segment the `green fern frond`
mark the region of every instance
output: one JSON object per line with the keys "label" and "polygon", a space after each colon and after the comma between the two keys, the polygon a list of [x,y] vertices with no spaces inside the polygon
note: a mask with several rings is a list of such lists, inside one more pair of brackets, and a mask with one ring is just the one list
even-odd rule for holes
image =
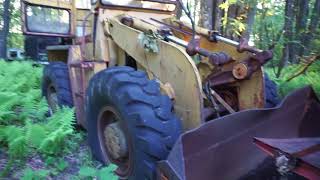
{"label": "green fern frond", "polygon": [[48,133],[47,136],[42,142],[39,149],[42,152],[50,154],[55,154],[61,152],[62,148],[61,148],[64,144],[66,138],[74,133],[74,131],[73,127],[75,118],[74,117],[74,110],[69,108],[64,107],[60,109],[50,117],[48,119],[48,123],[46,124],[46,128]]}
{"label": "green fern frond", "polygon": [[34,147],[37,149],[41,147],[40,146],[43,140],[46,138],[47,134],[47,133],[45,129],[42,125],[38,124],[34,124],[28,123],[27,126],[26,135],[26,139],[28,143],[29,146]]}
{"label": "green fern frond", "polygon": [[60,109],[50,117],[48,119],[48,125],[47,127],[52,130],[54,130],[58,127],[64,129],[62,130],[67,130],[72,129],[73,131],[73,127],[75,123],[74,110],[75,109],[66,108],[68,107],[64,107]]}
{"label": "green fern frond", "polygon": [[20,137],[13,139],[15,140],[10,141],[9,146],[9,156],[13,157],[20,158],[24,157],[28,152],[26,142],[25,136],[20,136]]}
{"label": "green fern frond", "polygon": [[42,142],[39,149],[41,152],[49,154],[57,154],[61,152],[62,152],[63,148],[60,147],[63,147],[65,143],[65,138],[66,140],[67,136],[72,134],[74,132],[70,129],[64,132],[64,130],[60,128],[55,131],[54,131],[47,135],[47,136]]}
{"label": "green fern frond", "polygon": [[48,111],[48,105],[45,98],[42,98],[40,88],[42,72],[42,68],[35,68],[29,63],[14,62],[9,64],[5,62],[0,62],[0,67],[7,67],[5,68],[0,68],[0,141],[1,145],[7,146],[10,157],[14,159],[24,157],[30,152],[35,151],[44,154],[57,154],[63,152],[67,144],[66,140],[75,134],[74,129],[75,119],[74,114],[74,110],[66,107],[61,108],[52,116],[47,119],[46,114]]}
{"label": "green fern frond", "polygon": [[47,103],[47,100],[45,98],[41,98],[41,100],[36,104],[34,113],[32,113],[35,119],[37,119],[39,121],[44,121],[47,111],[48,113],[49,107]]}
{"label": "green fern frond", "polygon": [[9,142],[13,141],[18,138],[24,136],[24,128],[15,126],[11,125],[13,126],[7,126],[4,131],[7,141]]}
{"label": "green fern frond", "polygon": [[6,130],[7,126],[0,125],[0,142],[6,141],[6,136],[7,138],[6,134]]}

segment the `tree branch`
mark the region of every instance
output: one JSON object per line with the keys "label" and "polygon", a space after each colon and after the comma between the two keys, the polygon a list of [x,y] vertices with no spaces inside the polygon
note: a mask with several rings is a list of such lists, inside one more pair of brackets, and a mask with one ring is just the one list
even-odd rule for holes
{"label": "tree branch", "polygon": [[303,63],[302,68],[299,70],[293,75],[286,80],[286,82],[288,82],[302,74],[304,74],[313,63],[320,59],[320,54],[316,55],[313,55],[306,58],[300,58],[303,59],[299,62]]}

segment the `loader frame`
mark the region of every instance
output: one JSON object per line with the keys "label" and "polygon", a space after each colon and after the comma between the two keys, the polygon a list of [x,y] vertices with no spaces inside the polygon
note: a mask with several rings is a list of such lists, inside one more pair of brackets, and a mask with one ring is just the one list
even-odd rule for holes
{"label": "loader frame", "polygon": [[[67,63],[70,70],[70,76],[78,123],[85,126],[84,113],[83,107],[85,90],[90,79],[93,75],[103,69],[117,65],[127,65],[126,60],[128,56],[134,59],[138,69],[146,71],[150,79],[154,78],[161,82],[162,90],[170,96],[174,95],[174,107],[177,114],[182,120],[184,130],[189,130],[197,127],[206,121],[206,114],[203,99],[205,96],[202,89],[203,76],[208,74],[207,69],[213,69],[205,59],[203,63],[197,64],[191,56],[186,53],[185,48],[173,43],[158,39],[159,53],[149,53],[140,45],[138,40],[143,30],[151,30],[155,31],[160,28],[161,24],[154,25],[152,20],[148,17],[155,17],[159,20],[165,20],[170,21],[173,17],[172,12],[170,12],[147,9],[129,9],[129,7],[122,7],[125,9],[111,8],[98,2],[92,8],[92,12],[88,11],[86,15],[78,9],[76,9],[74,3],[68,4],[57,4],[56,2],[46,1],[29,0],[24,2],[31,4],[35,4],[68,9],[71,11],[72,27],[71,33],[68,37],[72,39],[72,44],[48,47],[48,57],[49,61],[63,61]],[[238,101],[239,110],[254,108],[260,108],[264,106],[264,85],[262,68],[252,75],[250,79],[242,81],[236,84],[233,89],[235,95]],[[235,62],[223,66],[222,69],[230,69],[234,63],[240,62],[251,54],[247,52],[239,52],[235,46],[221,42],[210,42],[208,35],[199,33],[201,36],[200,46],[214,52],[223,51],[231,55]],[[82,37],[77,37],[75,30],[82,18],[82,26],[89,34]],[[122,23],[121,18],[125,16],[135,17],[134,20],[135,27],[131,27]],[[190,40],[190,36],[174,31],[176,35],[186,41]],[[24,28],[25,34],[32,34],[32,32],[28,32]],[[127,38],[123,38],[123,34],[127,34]],[[168,91],[168,85],[170,90],[171,94]],[[91,24],[88,29],[87,24]],[[186,27],[181,28],[186,30]]]}
{"label": "loader frame", "polygon": [[[263,65],[272,58],[272,50],[264,51],[248,46],[248,42],[243,39],[239,43],[223,37],[219,35],[214,31],[197,27],[192,27],[174,18],[175,11],[162,11],[158,9],[142,8],[133,8],[129,6],[110,6],[96,0],[91,9],[78,9],[73,1],[64,0],[58,1],[44,0],[22,0],[22,7],[24,11],[23,21],[27,22],[26,5],[32,5],[69,10],[70,14],[70,33],[63,35],[48,33],[30,32],[27,28],[23,29],[25,34],[61,37],[61,45],[47,46],[49,62],[60,61],[65,62],[68,66],[73,102],[76,112],[77,123],[88,129],[85,105],[87,101],[86,94],[93,91],[87,90],[89,82],[98,72],[114,66],[130,66],[136,70],[144,71],[148,77],[158,83],[162,94],[167,95],[171,100],[173,108],[169,110],[177,115],[183,127],[183,133],[175,143],[168,157],[157,165],[159,179],[207,179],[213,177],[232,179],[244,174],[251,170],[267,156],[252,147],[252,139],[256,135],[273,139],[274,132],[279,138],[293,138],[306,136],[319,136],[314,129],[319,127],[319,123],[310,128],[315,120],[308,114],[299,119],[298,114],[309,108],[310,102],[316,105],[312,112],[319,107],[319,103],[311,89],[302,90],[284,102],[281,106],[271,109],[259,109],[264,107],[265,101]],[[284,110],[296,115],[293,122],[284,119]],[[174,3],[170,1],[150,0],[153,2]],[[245,160],[249,161],[243,168],[239,168]],[[296,98],[301,101],[296,106],[293,102]],[[271,128],[279,121],[281,125],[276,128]],[[289,124],[289,131],[282,130]],[[232,160],[225,160],[226,153]],[[248,146],[242,148],[243,143]],[[205,167],[200,166],[205,163]]]}

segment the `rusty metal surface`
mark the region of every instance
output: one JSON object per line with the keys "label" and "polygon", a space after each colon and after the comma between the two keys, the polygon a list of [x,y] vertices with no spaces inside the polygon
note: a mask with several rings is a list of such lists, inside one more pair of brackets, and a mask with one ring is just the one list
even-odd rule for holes
{"label": "rusty metal surface", "polygon": [[[286,164],[282,164],[286,169],[284,170],[289,170],[294,172],[311,180],[316,180],[320,179],[320,137],[316,138],[304,138],[282,139],[255,138],[254,143],[261,149],[275,159],[275,162],[278,162],[278,159],[285,157],[287,162],[293,162],[293,164],[291,163],[290,167]],[[283,170],[283,166],[280,166],[276,163],[279,171]]]}
{"label": "rusty metal surface", "polygon": [[168,160],[160,163],[160,169],[167,169],[167,172],[175,174],[180,179],[196,180],[199,179],[215,179],[234,180],[256,168],[267,156],[256,148],[252,142],[253,137],[275,138],[320,137],[320,120],[316,115],[320,110],[320,106],[319,101],[311,88],[307,87],[299,90],[287,97],[278,107],[269,109],[256,109],[239,112],[211,121],[196,129],[185,133],[180,137],[172,151],[168,157]]}
{"label": "rusty metal surface", "polygon": [[[208,58],[205,58],[200,62],[202,65],[198,67],[203,81],[207,79],[207,78],[210,73],[207,73],[209,69],[213,70],[217,74],[213,74],[221,76],[210,82],[212,85],[216,85],[218,86],[226,83],[228,84],[232,83],[232,86],[237,86],[236,96],[238,99],[238,109],[243,110],[245,109],[260,108],[264,107],[264,84],[262,68],[256,70],[251,76],[244,79],[240,81],[235,78],[232,74],[232,67],[237,63],[239,63],[249,58],[253,54],[247,51],[242,53],[241,54],[238,50],[239,43],[227,39],[217,35],[213,32],[207,29],[196,27],[197,34],[201,36],[200,43],[200,47],[209,51],[214,52],[224,52],[228,54],[231,58],[235,60],[220,67],[214,66],[209,62]],[[175,37],[182,39],[187,42],[192,38],[191,31],[190,27],[177,20],[167,18],[169,19],[161,19],[163,25],[168,24],[167,28],[170,28]],[[204,62],[206,64],[210,64],[210,66],[203,66]],[[209,67],[214,67],[214,69]]]}
{"label": "rusty metal surface", "polygon": [[223,52],[212,52],[203,48],[200,48],[200,37],[198,36],[197,35],[194,39],[190,40],[186,48],[186,53],[187,51],[188,55],[193,56],[197,54],[204,56],[209,58],[209,62],[214,65],[219,66],[230,62],[234,60],[227,54]]}
{"label": "rusty metal surface", "polygon": [[272,139],[260,138],[256,138],[256,140],[260,141],[276,149],[286,153],[290,154],[295,157],[297,157],[310,164],[320,169],[320,148],[319,150],[320,142],[320,138],[307,138],[287,139]]}
{"label": "rusty metal surface", "polygon": [[248,42],[249,42],[247,39],[243,38],[241,38],[239,43],[237,51],[238,50],[239,52],[243,52],[247,51],[252,53],[256,53],[254,54],[261,52],[261,50],[256,48],[252,46],[249,46]]}
{"label": "rusty metal surface", "polygon": [[[207,79],[213,86],[224,85],[224,84],[233,83],[239,80],[250,79],[254,72],[260,70],[262,66],[270,60],[272,59],[273,55],[272,51],[262,51],[250,56],[246,59],[238,63],[233,65],[233,67],[228,69],[221,72],[215,73],[215,72],[209,75]],[[228,63],[228,61],[223,61],[223,57],[222,59],[217,59],[220,60],[216,62],[220,63],[221,62]],[[214,63],[212,63],[216,65],[218,64]]]}
{"label": "rusty metal surface", "polygon": [[[208,57],[210,63],[214,65],[219,66],[230,62],[234,60],[227,54],[223,52],[212,52],[206,49],[200,47],[200,36],[197,36],[193,39],[189,41],[187,45],[175,42],[176,41],[170,38],[171,34],[170,30],[166,27],[163,27],[159,29],[155,29],[154,31],[158,32],[167,40],[178,44],[181,45],[186,48],[186,53],[187,51],[188,55],[193,56],[197,54],[201,55],[205,57]],[[123,16],[120,21],[124,24],[130,27],[134,27],[138,29],[142,30],[144,29],[140,27],[142,26],[137,25],[137,21],[134,21],[133,17],[127,16]],[[161,22],[152,18],[151,19],[157,22]],[[154,28],[149,28],[152,29]]]}

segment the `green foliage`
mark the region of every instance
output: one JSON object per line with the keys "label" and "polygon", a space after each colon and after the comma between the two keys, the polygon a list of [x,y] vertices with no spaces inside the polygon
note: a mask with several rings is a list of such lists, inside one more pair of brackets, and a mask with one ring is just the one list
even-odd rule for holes
{"label": "green foliage", "polygon": [[89,166],[85,166],[81,167],[79,171],[79,175],[80,179],[87,178],[98,178],[100,180],[115,180],[119,179],[113,173],[117,166],[111,165],[110,166],[102,168],[98,170]]}
{"label": "green foliage", "polygon": [[23,175],[21,179],[22,180],[42,180],[46,179],[46,178],[49,174],[49,172],[50,171],[41,169],[39,170],[33,170],[29,168],[26,168],[23,173]]}
{"label": "green foliage", "polygon": [[27,127],[28,127],[26,133],[27,139],[29,144],[33,147],[40,147],[43,141],[43,139],[45,139],[47,135],[46,129],[42,126],[38,124],[28,124]]}
{"label": "green foliage", "polygon": [[11,48],[18,48],[23,49],[24,45],[24,36],[22,33],[21,27],[22,24],[21,17],[20,0],[11,0],[10,9],[10,27],[8,39],[8,47]]}
{"label": "green foliage", "polygon": [[320,86],[319,82],[320,76],[320,62],[316,62],[303,74],[295,78],[288,82],[287,83],[287,79],[299,69],[299,65],[291,65],[283,69],[282,77],[278,78],[277,79],[272,69],[268,68],[266,70],[272,80],[274,80],[278,85],[279,90],[279,94],[283,97],[294,90],[306,86],[311,85],[318,95],[320,95]]}
{"label": "green foliage", "polygon": [[105,167],[103,168],[98,171],[97,174],[99,180],[116,180],[118,179],[114,174],[113,172],[115,171],[116,167],[117,166],[111,165],[107,167]]}
{"label": "green foliage", "polygon": [[[42,68],[33,67],[30,62],[14,62],[8,63],[0,60],[0,145],[8,148],[8,153],[11,159],[22,159],[29,155],[32,152],[37,152],[44,155],[56,155],[63,152],[66,143],[65,139],[66,139],[75,134],[73,129],[74,121],[74,110],[69,108],[62,108],[52,116],[47,118],[48,106],[45,99],[41,97],[40,84],[40,78],[42,74]],[[60,161],[57,166],[60,170],[67,168],[67,164]],[[30,177],[35,178],[39,176],[33,176],[32,171],[26,169],[26,178]]]}
{"label": "green foliage", "polygon": [[243,19],[240,17],[239,17],[235,19],[230,19],[230,24],[232,28],[231,28],[233,32],[234,33],[239,36],[241,36],[241,34],[246,28],[245,22],[244,24],[241,20]]}
{"label": "green foliage", "polygon": [[230,18],[228,18],[228,12],[229,8],[232,4],[236,4],[237,2],[237,0],[226,0],[226,1],[219,5],[219,8],[224,11],[224,14],[222,18],[222,26],[225,28],[223,29],[227,28],[228,20],[229,22]]}
{"label": "green foliage", "polygon": [[145,50],[145,51],[153,53],[157,53],[159,52],[159,48],[157,42],[157,38],[159,38],[159,36],[154,33],[150,32],[152,33],[140,33],[138,37],[138,39],[140,46],[142,46]]}
{"label": "green foliage", "polygon": [[69,165],[68,162],[65,161],[61,159],[62,160],[58,161],[57,165],[56,163],[56,168],[60,171],[62,171],[66,169]]}
{"label": "green foliage", "polygon": [[46,132],[46,136],[41,143],[37,148],[42,152],[48,154],[55,154],[60,153],[65,142],[65,138],[74,133],[73,127],[74,123],[74,111],[69,109],[70,108],[62,108],[51,117],[48,118],[48,123],[44,124],[43,127]]}
{"label": "green foliage", "polygon": [[95,169],[91,167],[83,166],[85,167],[81,167],[79,171],[79,176],[84,177],[93,177],[91,178],[95,177],[96,173],[96,169]]}
{"label": "green foliage", "polygon": [[311,42],[311,48],[312,46],[311,52],[315,53],[319,53],[320,51],[320,26],[317,30],[317,33],[314,34],[314,37],[312,41]]}
{"label": "green foliage", "polygon": [[[58,176],[75,164],[70,164],[64,156],[69,155],[79,150],[81,142],[83,143],[85,136],[84,132],[74,132],[74,110],[69,108],[62,108],[50,117],[47,117],[48,107],[46,100],[41,97],[40,82],[42,74],[42,68],[32,66],[31,62],[7,62],[0,60],[0,148],[7,150],[9,157],[8,162],[6,166],[0,174],[0,179],[7,176],[13,168],[19,163],[24,168],[25,160],[37,153],[44,162],[45,168],[32,170],[29,166],[23,172],[22,180],[35,180]],[[112,180],[117,178],[113,173],[115,166],[106,167],[99,170],[94,169],[96,166],[92,158],[89,150],[86,146],[87,150],[81,151],[78,160],[82,165],[77,176],[71,176],[70,179],[90,179],[95,178]]]}
{"label": "green foliage", "polygon": [[270,66],[272,63],[276,66],[281,58],[282,54],[282,49],[284,41],[282,34],[283,32],[284,18],[284,14],[285,2],[278,2],[276,3],[272,0],[266,0],[261,2],[259,2],[257,6],[257,10],[255,18],[255,22],[253,30],[253,38],[256,46],[261,49],[269,49],[270,46],[275,45],[274,51],[274,58],[276,61],[269,64]]}

